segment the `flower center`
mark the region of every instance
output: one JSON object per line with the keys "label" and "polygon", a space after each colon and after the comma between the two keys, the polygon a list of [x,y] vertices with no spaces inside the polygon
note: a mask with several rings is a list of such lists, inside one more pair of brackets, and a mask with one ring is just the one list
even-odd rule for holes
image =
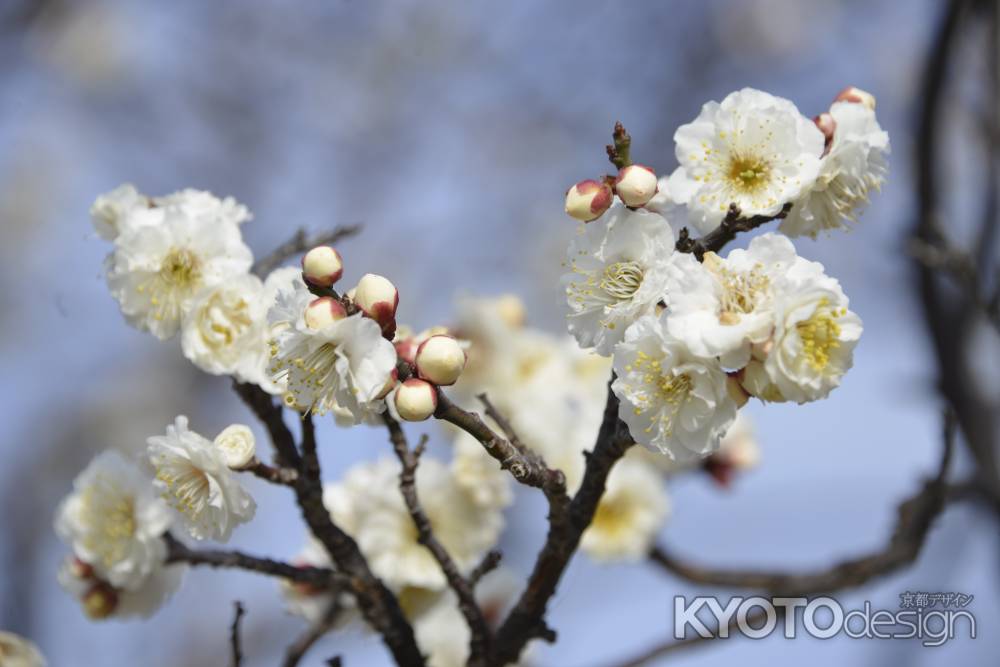
{"label": "flower center", "polygon": [[840,347],[839,337],[841,333],[841,329],[835,318],[843,316],[846,312],[846,308],[830,309],[828,299],[822,299],[810,319],[798,323],[796,327],[803,346],[803,353],[810,366],[816,371],[823,371],[829,363],[831,351]]}
{"label": "flower center", "polygon": [[639,264],[635,261],[615,262],[606,267],[599,285],[603,291],[617,301],[624,301],[630,299],[640,288],[643,278],[643,272]]}
{"label": "flower center", "polygon": [[[672,432],[674,419],[687,401],[693,386],[691,378],[686,374],[674,374],[664,375],[662,371],[662,362],[639,350],[635,360],[625,368],[627,372],[637,372],[641,374],[641,382],[649,390],[637,398],[634,410],[636,415],[651,409],[661,409],[656,419],[662,431],[669,436]],[[645,431],[652,432],[655,425],[651,424]]]}
{"label": "flower center", "polygon": [[111,567],[126,556],[126,544],[136,533],[135,500],[133,496],[127,494],[112,480],[102,476],[83,491],[81,504],[90,524],[98,528],[85,540],[85,544],[90,551],[94,552],[106,567]]}
{"label": "flower center", "polygon": [[632,505],[621,499],[610,500],[606,497],[601,500],[596,511],[590,527],[594,530],[609,535],[614,535],[624,530],[629,523],[632,513]]}
{"label": "flower center", "polygon": [[173,473],[163,468],[156,469],[156,478],[166,485],[175,507],[195,521],[208,504],[210,485],[208,477],[205,472],[190,464]]}
{"label": "flower center", "polygon": [[704,264],[715,276],[722,288],[719,304],[718,319],[722,325],[732,325],[740,322],[740,316],[754,312],[764,297],[769,286],[769,279],[762,271],[762,265],[758,265],[746,273],[728,270],[715,253],[705,253]]}
{"label": "flower center", "polygon": [[737,191],[751,194],[759,191],[765,187],[769,180],[771,168],[769,162],[751,154],[746,154],[735,152],[730,159],[728,167],[727,176],[730,183]]}
{"label": "flower center", "polygon": [[198,257],[188,249],[179,249],[173,248],[167,255],[160,266],[159,277],[166,283],[174,287],[183,289],[188,288],[196,284],[200,277],[200,263]]}
{"label": "flower center", "polygon": [[273,379],[277,382],[287,379],[289,393],[286,397],[286,404],[301,406],[319,415],[325,414],[331,401],[327,400],[338,387],[339,376],[337,372],[336,363],[340,356],[337,345],[327,342],[310,351],[307,343],[301,343],[281,356],[276,343],[271,345],[271,354],[274,359],[270,369]]}

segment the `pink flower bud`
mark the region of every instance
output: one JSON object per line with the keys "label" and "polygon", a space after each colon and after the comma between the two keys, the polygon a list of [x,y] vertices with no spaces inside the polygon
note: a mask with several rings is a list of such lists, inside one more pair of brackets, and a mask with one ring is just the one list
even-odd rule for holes
{"label": "pink flower bud", "polygon": [[327,246],[318,246],[310,250],[304,255],[302,260],[303,276],[306,281],[313,285],[321,287],[330,287],[340,279],[343,273],[343,266],[341,256],[334,248]]}
{"label": "pink flower bud", "polygon": [[576,184],[567,191],[565,203],[565,210],[567,214],[576,219],[585,222],[589,222],[598,218],[610,207],[613,199],[613,194],[610,187],[605,183],[589,179]]}
{"label": "pink flower bud", "polygon": [[398,304],[398,292],[394,285],[385,277],[374,274],[365,274],[360,280],[355,288],[353,300],[358,307],[369,317],[379,323],[384,334],[388,336],[395,332],[395,315]]}
{"label": "pink flower bud", "polygon": [[423,380],[411,378],[397,386],[394,396],[394,401],[397,412],[402,419],[408,421],[422,421],[427,419],[435,412],[437,405],[437,396],[435,387],[429,383]]}
{"label": "pink flower bud", "polygon": [[814,123],[824,136],[825,140],[825,149],[824,153],[828,151],[833,139],[836,128],[836,121],[830,113],[824,112],[814,117]]}
{"label": "pink flower bud", "polygon": [[304,319],[307,327],[314,330],[319,330],[347,316],[344,306],[338,301],[331,297],[320,297],[310,302],[306,308],[304,315]]}
{"label": "pink flower bud", "polygon": [[463,371],[466,361],[466,354],[455,338],[445,335],[436,335],[430,337],[420,345],[416,353],[415,362],[419,377],[440,386],[447,386],[455,383]]}
{"label": "pink flower bud", "polygon": [[654,170],[642,165],[634,164],[625,167],[620,170],[615,181],[615,191],[626,205],[634,208],[645,205],[657,192],[657,178]]}
{"label": "pink flower bud", "polygon": [[839,93],[834,100],[834,102],[841,102],[843,101],[862,104],[874,112],[876,106],[876,100],[875,96],[868,92],[852,86],[848,86]]}
{"label": "pink flower bud", "polygon": [[70,562],[70,571],[73,576],[78,579],[84,580],[93,578],[95,575],[93,567],[89,564],[75,557],[73,557]]}

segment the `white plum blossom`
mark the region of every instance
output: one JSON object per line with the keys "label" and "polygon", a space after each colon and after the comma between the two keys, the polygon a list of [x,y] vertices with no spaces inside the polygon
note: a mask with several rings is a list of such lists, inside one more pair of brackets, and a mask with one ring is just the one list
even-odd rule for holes
{"label": "white plum blossom", "polygon": [[239,469],[247,466],[255,459],[256,445],[255,436],[250,428],[243,424],[231,424],[218,434],[213,441],[214,446],[220,451],[222,460],[232,469]]}
{"label": "white plum blossom", "polygon": [[838,281],[824,274],[821,264],[800,259],[775,285],[775,329],[772,339],[765,344],[762,366],[777,392],[765,390],[762,399],[771,400],[779,399],[802,403],[824,398],[835,388],[853,363],[853,351],[863,331],[862,320],[848,308],[849,302]]}
{"label": "white plum blossom", "polygon": [[644,210],[631,210],[617,202],[613,207],[598,220],[580,227],[569,247],[566,264],[569,270],[563,277],[569,309],[568,322],[569,330],[583,348],[594,348],[598,354],[610,355],[614,345],[622,339],[628,326],[638,318],[653,311],[664,295],[668,272],[668,261],[674,249],[674,235],[669,223],[660,215]]}
{"label": "white plum blossom", "polygon": [[44,657],[36,645],[29,640],[9,632],[0,631],[0,666],[5,667],[46,667],[47,663]]}
{"label": "white plum blossom", "polygon": [[151,204],[150,200],[139,192],[132,184],[125,183],[111,191],[98,196],[90,209],[90,215],[92,224],[99,237],[108,241],[114,241],[122,230],[127,220],[138,220],[143,216],[132,216],[133,212],[144,209],[149,209]]}
{"label": "white plum blossom", "polygon": [[[375,462],[359,464],[348,471],[342,481],[325,489],[324,500],[336,523],[354,537],[375,573],[396,591],[411,587],[441,591],[446,585],[446,579],[435,558],[417,539],[417,532],[399,489],[400,464],[392,459],[381,459]],[[416,488],[420,502],[432,526],[435,535],[462,571],[469,571],[496,541],[504,522],[500,509],[478,506],[468,501],[464,490],[441,462],[425,457],[421,461],[416,474]]]}
{"label": "white plum blossom", "polygon": [[690,223],[704,235],[720,225],[731,203],[735,203],[745,217],[777,214],[786,203],[796,200],[801,193],[812,186],[817,174],[824,145],[824,136],[813,122],[803,116],[791,102],[754,89],[746,88],[730,94],[721,103],[707,102],[694,122],[679,127],[675,134],[676,154],[680,166],[667,180],[665,192],[675,203],[687,205]]}
{"label": "white plum blossom", "polygon": [[646,558],[657,534],[662,527],[670,511],[670,504],[662,477],[656,469],[638,458],[625,458],[614,467],[609,476],[605,492],[601,498],[592,522],[583,534],[580,545],[583,551],[597,561],[613,561],[618,560],[635,561]]}
{"label": "white plum blossom", "polygon": [[746,250],[734,248],[725,259],[711,252],[705,253],[702,264],[691,255],[678,254],[675,258],[668,293],[668,314],[666,322],[669,333],[684,342],[695,355],[706,357],[719,357],[724,368],[740,369],[750,360],[752,344],[767,341],[774,328],[773,299],[773,283],[798,259],[794,247],[787,238],[778,234],[768,233],[753,239]]}
{"label": "white plum blossom", "polygon": [[89,565],[100,578],[116,588],[134,590],[142,586],[151,575],[162,567],[166,556],[166,547],[163,536],[171,524],[172,518],[168,508],[155,494],[148,478],[116,451],[106,450],[97,456],[74,480],[74,490],[60,505],[56,513],[55,528],[59,537],[71,547],[76,558]]}
{"label": "white plum blossom", "polygon": [[821,158],[818,178],[813,186],[795,203],[779,229],[790,236],[816,236],[819,232],[845,227],[847,222],[856,222],[857,213],[868,201],[870,191],[880,189],[888,170],[887,158],[890,148],[888,134],[879,126],[874,109],[862,104],[850,102],[835,102],[829,112],[835,124],[828,152]]}
{"label": "white plum blossom", "polygon": [[141,330],[148,330],[160,339],[168,339],[176,333],[184,316],[201,290],[246,273],[252,264],[252,253],[244,243],[236,226],[190,216],[173,206],[152,211],[163,218],[159,222],[128,227],[117,237],[114,249],[106,263],[106,276],[109,288],[129,323]]}
{"label": "white plum blossom", "polygon": [[222,451],[211,441],[188,429],[188,419],[184,416],[178,416],[174,424],[167,426],[166,435],[148,437],[148,458],[155,471],[154,484],[166,502],[178,512],[188,533],[196,539],[211,539],[223,542],[228,541],[235,527],[252,519],[256,510],[256,502],[243,488],[227,465]]}
{"label": "white plum blossom", "polygon": [[252,215],[247,207],[231,197],[219,198],[210,192],[187,188],[170,194],[152,199],[153,205],[160,207],[177,207],[188,217],[216,224],[229,225],[239,225],[252,219]]}
{"label": "white plum blossom", "polygon": [[717,360],[695,355],[682,343],[668,334],[662,320],[654,316],[646,316],[629,328],[625,340],[615,348],[614,367],[617,378],[611,387],[620,401],[619,416],[628,425],[631,435],[638,443],[677,459],[703,456],[718,448],[719,441],[735,418],[737,407],[727,390],[727,376]]}
{"label": "white plum blossom", "polygon": [[153,615],[179,588],[188,566],[182,564],[171,564],[156,569],[134,590],[115,588],[99,578],[91,567],[71,557],[65,559],[58,572],[57,578],[62,588],[79,601],[87,617],[96,620],[109,619],[147,618]]}
{"label": "white plum blossom", "polygon": [[183,322],[181,341],[183,353],[189,360],[205,372],[215,375],[231,375],[243,382],[258,383],[263,380],[269,349],[266,342],[269,338],[267,315],[271,302],[263,282],[253,274],[243,274],[202,290],[195,298]]}
{"label": "white plum blossom", "polygon": [[352,415],[356,423],[362,421],[372,412],[381,413],[385,404],[380,398],[391,379],[397,358],[393,344],[382,336],[381,328],[375,321],[359,313],[333,321],[319,328],[310,328],[305,319],[306,308],[314,298],[302,282],[297,282],[291,290],[281,290],[269,314],[272,334],[270,371],[275,382],[287,383],[286,401],[296,408],[322,414],[335,410],[338,406]]}

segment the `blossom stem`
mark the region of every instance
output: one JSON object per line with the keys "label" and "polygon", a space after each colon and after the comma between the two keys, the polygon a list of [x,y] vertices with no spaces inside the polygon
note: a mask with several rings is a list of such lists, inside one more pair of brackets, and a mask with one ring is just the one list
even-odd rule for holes
{"label": "blossom stem", "polygon": [[731,204],[725,217],[719,227],[698,239],[691,238],[686,228],[682,228],[675,246],[678,252],[694,254],[700,262],[706,252],[717,252],[734,239],[738,233],[750,231],[770,222],[787,217],[792,207],[792,203],[786,203],[776,215],[759,215],[748,218],[743,218],[739,207],[735,203]]}
{"label": "blossom stem", "polygon": [[361,230],[361,225],[356,224],[337,227],[333,230],[310,237],[302,227],[296,231],[292,238],[276,248],[273,252],[257,261],[252,268],[252,272],[259,277],[264,277],[288,259],[298,254],[303,253],[314,247],[322,245],[332,245],[341,240],[358,234]]}

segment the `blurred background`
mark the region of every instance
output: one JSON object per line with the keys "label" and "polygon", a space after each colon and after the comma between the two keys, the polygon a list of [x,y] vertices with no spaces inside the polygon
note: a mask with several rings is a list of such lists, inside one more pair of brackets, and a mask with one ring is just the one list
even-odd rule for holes
{"label": "blurred background", "polygon": [[[246,574],[193,569],[175,598],[150,622],[89,623],[54,578],[64,551],[51,530],[52,513],[78,471],[104,447],[137,448],[181,413],[205,434],[250,417],[223,379],[200,374],[178,351],[126,326],[101,277],[106,245],[93,235],[86,211],[96,196],[126,181],[153,195],[191,186],[238,198],[256,214],[242,232],[260,256],[304,226],[317,231],[348,222],[364,224],[362,235],[342,245],[349,281],[368,271],[389,275],[401,289],[400,321],[420,327],[449,321],[456,294],[518,293],[526,302],[531,326],[562,333],[560,262],[575,225],[562,213],[563,193],[572,182],[608,171],[603,148],[617,119],[632,132],[634,158],[666,174],[675,167],[672,133],[706,102],[748,85],[790,98],[811,117],[849,83],[876,93],[880,122],[892,139],[891,175],[854,232],[796,245],[840,280],[866,327],[851,373],[829,400],[801,407],[748,405],[763,452],[763,464],[723,492],[706,477],[687,477],[671,487],[674,511],[661,539],[680,554],[710,565],[810,569],[877,548],[888,538],[897,506],[936,466],[940,445],[940,398],[905,241],[916,217],[913,157],[922,72],[947,3],[936,0],[716,0],[691,3],[354,1],[130,2],[123,0],[0,1],[0,354],[4,435],[0,440],[0,627],[35,639],[53,666],[226,665],[232,599],[246,603],[246,665],[272,665],[303,624],[284,613],[275,582]],[[810,665],[983,664],[1000,649],[1000,563],[995,516],[965,503],[947,509],[913,568],[841,597],[846,606],[895,609],[904,590],[973,593],[980,637],[924,649],[917,640],[732,640],[671,656],[669,662],[693,665],[810,661]],[[574,667],[607,664],[664,640],[673,628],[673,596],[700,591],[647,565],[603,567],[578,557],[560,587],[549,618],[561,641],[534,652],[536,664]],[[981,90],[998,57],[988,21],[967,21],[950,73],[943,120],[959,135],[979,120],[954,100],[970,94],[995,121],[996,101]],[[260,508],[256,520],[236,534],[233,546],[286,558],[299,551],[304,535],[290,493],[250,480]],[[957,136],[943,143],[940,168],[949,178],[943,223],[961,239],[976,208],[969,192],[982,187],[983,142]],[[529,493],[511,510],[502,546],[507,564],[525,574],[544,535],[544,507]],[[389,451],[383,432],[323,426],[325,474]],[[325,637],[306,665],[340,652],[348,665],[384,665],[388,658],[377,638],[355,630]],[[979,389],[995,401],[1000,389],[996,330],[974,328]]]}

